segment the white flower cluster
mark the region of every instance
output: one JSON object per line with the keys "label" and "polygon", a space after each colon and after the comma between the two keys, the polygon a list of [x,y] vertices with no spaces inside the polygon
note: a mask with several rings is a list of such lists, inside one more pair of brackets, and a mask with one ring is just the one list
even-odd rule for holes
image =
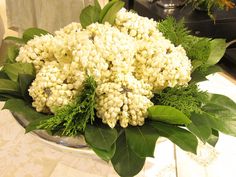
{"label": "white flower cluster", "polygon": [[144,124],[144,121],[147,116],[147,109],[154,104],[150,100],[154,91],[178,85],[186,85],[190,79],[191,64],[185,53],[184,49],[180,46],[175,47],[171,42],[163,37],[162,33],[157,30],[157,22],[122,9],[118,14],[113,27],[109,23],[101,24],[95,23],[90,25],[85,29],[78,23],[72,23],[60,30],[55,32],[55,36],[47,35],[36,37],[20,49],[20,53],[16,60],[20,62],[24,62],[33,63],[37,72],[36,78],[28,91],[33,99],[33,106],[40,112],[54,112],[59,107],[70,103],[81,90],[83,82],[87,75],[92,75],[95,79],[98,86],[96,92],[96,103],[97,116],[103,120],[103,122],[113,128],[118,121],[122,127],[127,127],[129,124],[135,126]]}
{"label": "white flower cluster", "polygon": [[113,128],[116,124],[117,121],[119,121],[122,127],[127,127],[129,124],[135,126],[140,125],[140,126],[144,124],[144,120],[147,116],[147,109],[154,104],[149,99],[152,95],[151,88],[149,84],[145,84],[142,80],[138,80],[132,75],[126,75],[120,74],[115,80],[115,82],[109,82],[102,84],[98,86],[96,91],[97,97],[97,116],[102,118],[103,122],[107,124]]}
{"label": "white flower cluster", "polygon": [[29,63],[33,63],[37,72],[40,70],[47,60],[48,61],[52,61],[53,59],[53,53],[51,49],[53,36],[49,34],[47,35],[41,36],[37,36],[33,39],[28,42],[25,46],[20,49],[18,57],[16,59],[17,62]]}
{"label": "white flower cluster", "polygon": [[53,62],[46,62],[42,69],[38,72],[37,76],[29,90],[29,94],[33,99],[34,100],[32,104],[36,109],[39,112],[44,112],[48,113],[51,112],[55,112],[58,107],[61,106],[66,105],[73,100],[74,96],[76,95],[77,91],[75,91],[74,86],[73,84],[67,82],[68,67],[69,66],[65,65],[62,67],[55,61],[51,61]]}
{"label": "white flower cluster", "polygon": [[184,49],[180,46],[175,47],[169,40],[167,40],[157,28],[157,23],[151,19],[151,20],[145,17],[142,17],[135,13],[129,12],[123,9],[118,12],[115,24],[120,30],[127,33],[135,38],[138,47],[137,51],[135,55],[135,61],[134,65],[135,69],[134,75],[135,75],[137,79],[142,79],[153,86],[153,90],[159,90],[163,89],[167,87],[173,87],[177,85],[186,85],[191,79],[190,75],[191,73],[191,62],[188,58]]}

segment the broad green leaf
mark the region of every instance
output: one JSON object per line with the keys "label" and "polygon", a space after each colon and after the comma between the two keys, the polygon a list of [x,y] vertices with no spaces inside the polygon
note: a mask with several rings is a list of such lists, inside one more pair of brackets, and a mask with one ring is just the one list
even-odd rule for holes
{"label": "broad green leaf", "polygon": [[187,128],[199,138],[202,142],[206,143],[206,142],[211,135],[212,131],[211,126],[209,124],[208,119],[207,119],[203,116],[200,114],[193,113],[191,116],[191,121],[193,122],[188,125],[187,124]]}
{"label": "broad green leaf", "polygon": [[139,126],[133,127],[132,126],[125,129],[125,133],[128,145],[137,155],[144,158],[147,157],[154,157],[154,153],[156,142],[159,136],[156,130],[151,126],[147,124],[146,126],[146,124],[140,127]]}
{"label": "broad green leaf", "polygon": [[22,96],[25,100],[30,101],[32,100],[30,96],[29,95],[28,91],[29,87],[34,79],[35,79],[35,76],[27,74],[19,74],[18,78],[19,88],[20,86],[20,91]]}
{"label": "broad green leaf", "polygon": [[206,112],[202,115],[205,116],[207,118],[212,128],[227,134],[231,135],[236,136],[236,105],[233,101],[226,97],[221,95],[215,95],[217,94],[211,96],[209,103],[208,103],[203,107],[203,111],[205,111]]}
{"label": "broad green leaf", "polygon": [[125,3],[121,1],[118,1],[116,2],[110,7],[105,15],[102,19],[102,23],[108,22],[112,25],[114,24],[117,12],[125,5]]}
{"label": "broad green leaf", "polygon": [[2,71],[4,71],[12,81],[17,81],[18,79],[18,75],[21,74],[29,74],[34,76],[35,74],[35,70],[33,64],[29,63],[14,63],[12,64],[5,64],[3,68],[2,67]]}
{"label": "broad green leaf", "polygon": [[0,101],[7,101],[9,99],[14,98],[17,96],[13,96],[8,94],[0,93]]}
{"label": "broad green leaf", "polygon": [[101,11],[101,7],[98,0],[94,0],[94,4],[97,9],[99,9],[99,11]]}
{"label": "broad green leaf", "polygon": [[9,48],[8,46],[7,53],[7,58],[6,63],[15,63],[16,61],[15,60],[19,53],[19,51],[18,47],[14,46],[10,46]]}
{"label": "broad green leaf", "polygon": [[127,140],[125,136],[125,133],[124,133],[120,135],[116,142],[116,151],[112,159],[111,160],[113,166],[116,172],[121,176],[125,176],[125,177],[129,176],[133,176],[137,174],[141,171],[143,167],[145,162],[145,158],[141,158],[134,152],[132,150],[127,142]]}
{"label": "broad green leaf", "polygon": [[204,74],[202,71],[196,70],[191,74],[191,81],[189,82],[194,83],[195,83],[203,81],[206,81],[207,80],[206,76],[207,76],[214,73],[221,72],[222,70],[223,69],[219,66],[215,65],[213,66],[209,66],[205,72],[204,70]]}
{"label": "broad green leaf", "polygon": [[[208,113],[203,114],[205,117],[209,119],[209,123],[211,124],[211,127],[226,134],[233,135],[231,136],[236,136],[236,115],[234,114],[232,114],[227,110],[226,109],[216,105],[212,104],[212,105],[208,105],[208,109],[210,106],[215,108],[214,109],[214,111],[212,108],[211,112],[208,110],[205,111]],[[212,112],[217,111],[214,113]],[[220,112],[222,113],[219,113]]]}
{"label": "broad green leaf", "polygon": [[[218,94],[209,94],[209,101],[207,101],[211,104],[213,104],[218,105],[230,110],[234,113],[236,113],[236,103],[232,100],[226,96]],[[205,108],[207,107],[206,105]]]}
{"label": "broad green leaf", "polygon": [[87,28],[86,27],[93,23],[98,22],[99,18],[100,10],[95,6],[93,6],[89,5],[89,6],[83,9],[80,15],[80,21],[83,28]]}
{"label": "broad green leaf", "polygon": [[102,159],[107,162],[109,162],[114,155],[116,150],[116,145],[115,143],[111,146],[110,150],[106,151],[107,150],[102,150],[91,146],[91,147],[96,154]]}
{"label": "broad green leaf", "polygon": [[36,119],[46,118],[50,117],[50,115],[46,115],[35,111],[36,110],[32,108],[30,104],[21,99],[9,99],[5,104],[3,108],[3,109],[7,109],[14,113],[18,114],[17,115],[25,117],[28,121],[32,121]]}
{"label": "broad green leaf", "polygon": [[203,64],[203,62],[199,60],[192,60],[191,65],[192,63],[192,71],[190,72],[193,72],[199,67]]}
{"label": "broad green leaf", "polygon": [[212,128],[212,133],[210,137],[208,138],[207,143],[214,147],[215,147],[215,146],[217,143],[219,139],[219,132],[213,129]]}
{"label": "broad green leaf", "polygon": [[1,71],[0,72],[0,79],[9,79],[9,78],[5,72]]}
{"label": "broad green leaf", "polygon": [[48,34],[50,33],[42,29],[36,28],[30,28],[26,30],[25,30],[23,34],[23,37],[22,37],[26,44],[29,40],[30,40],[34,38],[35,36],[39,36]]}
{"label": "broad green leaf", "polygon": [[153,121],[149,123],[156,129],[160,136],[166,137],[167,138],[178,146],[182,149],[196,154],[197,147],[198,145],[198,141],[196,137],[190,132],[182,128],[169,124],[162,123],[160,122],[155,122]]}
{"label": "broad green leaf", "polygon": [[108,2],[101,11],[100,15],[99,16],[99,22],[101,23],[104,17],[108,11],[114,4],[115,3],[119,0],[113,0],[109,2]]}
{"label": "broad green leaf", "polygon": [[210,54],[208,59],[206,63],[206,64],[210,66],[213,65],[214,65],[219,62],[222,57],[224,56],[227,46],[226,40],[224,39],[215,39],[211,41],[210,42]]}
{"label": "broad green leaf", "polygon": [[95,125],[89,125],[89,123],[86,127],[85,132],[85,139],[87,143],[93,147],[104,150],[110,150],[110,149],[112,145],[116,140],[117,138],[117,133],[116,129],[112,129],[108,126],[103,124]]}
{"label": "broad green leaf", "polygon": [[0,79],[0,93],[14,95],[20,95],[20,92],[19,87],[17,83],[7,79]]}
{"label": "broad green leaf", "polygon": [[[40,117],[33,119],[35,120],[30,120],[29,124],[25,127],[25,133],[32,132],[30,131],[38,130],[37,126],[40,125],[40,122],[50,118],[52,116],[48,115],[43,115],[42,113],[42,116],[38,116]],[[50,135],[56,135],[52,133],[53,132],[47,131]],[[62,136],[62,135],[58,133],[58,136]],[[28,118],[27,120],[29,120]]]}
{"label": "broad green leaf", "polygon": [[187,124],[191,123],[191,120],[183,113],[175,108],[170,106],[156,105],[157,106],[153,106],[149,108],[148,109],[148,115],[151,120],[160,121],[172,124]]}
{"label": "broad green leaf", "polygon": [[9,36],[4,39],[4,40],[8,41],[12,41],[16,43],[23,44],[26,42],[21,38],[15,37],[13,36]]}

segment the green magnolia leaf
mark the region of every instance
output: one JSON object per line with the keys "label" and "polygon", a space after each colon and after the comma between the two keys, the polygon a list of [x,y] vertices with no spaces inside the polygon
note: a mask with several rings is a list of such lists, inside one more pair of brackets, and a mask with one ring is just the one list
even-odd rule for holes
{"label": "green magnolia leaf", "polygon": [[14,98],[17,96],[13,96],[8,94],[0,93],[0,101],[7,101],[9,99]]}
{"label": "green magnolia leaf", "polygon": [[142,158],[149,157],[154,157],[154,153],[156,142],[156,141],[159,136],[156,130],[151,126],[147,124],[144,125],[140,127],[139,126],[133,127],[129,127],[125,129],[125,133],[128,145],[139,157],[144,157]]}
{"label": "green magnolia leaf", "polygon": [[187,128],[199,138],[202,142],[206,143],[206,142],[209,138],[211,136],[212,130],[210,125],[208,121],[209,120],[205,118],[205,117],[200,114],[193,113],[191,116],[191,121],[193,122],[188,125],[187,124]]}
{"label": "green magnolia leaf", "polygon": [[90,125],[88,124],[85,129],[85,139],[87,143],[93,147],[103,150],[110,150],[111,147],[116,140],[117,138],[117,133],[116,129],[112,129],[108,126],[103,124],[95,125]]}
{"label": "green magnolia leaf", "polygon": [[[39,123],[45,120],[50,118],[52,116],[46,115],[42,115],[44,116],[41,116],[35,119],[30,121],[29,123],[25,128],[25,133],[32,132],[30,131],[38,130],[37,127],[37,126],[41,124]],[[49,131],[46,131],[51,135],[55,135]],[[57,136],[61,136],[63,135],[59,135]]]}
{"label": "green magnolia leaf", "polygon": [[18,75],[21,74],[29,74],[34,76],[35,74],[35,69],[33,65],[34,64],[28,63],[15,63],[11,64],[5,64],[3,68],[2,67],[2,71],[4,71],[12,81],[17,81],[18,79]]}
{"label": "green magnolia leaf", "polygon": [[118,1],[116,2],[110,7],[105,15],[102,19],[102,23],[108,22],[112,25],[114,24],[117,12],[125,5],[125,3],[121,1]]}
{"label": "green magnolia leaf", "polygon": [[19,53],[19,51],[18,47],[14,46],[10,46],[9,48],[8,46],[7,52],[7,56],[6,63],[15,63],[16,61],[15,60]]}
{"label": "green magnolia leaf", "polygon": [[231,136],[236,136],[236,115],[231,114],[227,114],[229,113],[228,110],[224,109],[221,108],[223,107],[217,106],[216,108],[216,106],[212,104],[213,105],[208,105],[210,108],[210,106],[214,107],[215,111],[218,112],[220,111],[224,112],[223,114],[213,113],[213,109],[211,113],[210,114],[207,110],[208,113],[202,114],[207,118],[208,118],[210,123],[212,127],[213,128],[226,134],[233,135]]}
{"label": "green magnolia leaf", "polygon": [[9,78],[5,72],[1,71],[0,72],[0,79],[9,79]]}
{"label": "green magnolia leaf", "polygon": [[217,143],[219,139],[219,132],[213,129],[212,128],[212,133],[210,137],[208,138],[207,143],[214,147],[215,147],[215,146]]}
{"label": "green magnolia leaf", "polygon": [[12,36],[9,36],[7,37],[3,40],[8,41],[12,41],[16,43],[23,44],[25,44],[25,41],[21,38],[16,37]]}
{"label": "green magnolia leaf", "polygon": [[21,99],[9,99],[5,104],[3,108],[3,109],[7,109],[14,113],[17,113],[17,115],[22,116],[24,116],[27,120],[31,122],[32,121],[36,119],[47,118],[51,117],[49,116],[51,115],[46,115],[35,111],[31,106],[30,104]]}
{"label": "green magnolia leaf", "polygon": [[99,9],[99,11],[101,11],[101,7],[98,0],[94,0],[94,4],[97,9]]}
{"label": "green magnolia leaf", "polygon": [[183,113],[175,108],[170,106],[156,105],[149,108],[148,109],[148,115],[151,120],[160,121],[172,124],[187,124],[191,123],[191,120]]}
{"label": "green magnolia leaf", "polygon": [[122,133],[119,137],[116,142],[116,146],[120,148],[116,148],[116,151],[112,159],[111,160],[113,166],[116,172],[121,176],[133,176],[139,173],[143,167],[145,162],[145,158],[141,158],[134,152],[132,150],[127,142],[125,135],[125,133]]}
{"label": "green magnolia leaf", "polygon": [[215,65],[211,66],[209,66],[206,71],[202,72],[203,71],[195,70],[191,75],[191,79],[190,83],[195,83],[204,81],[209,80],[205,77],[207,76],[214,73],[221,72],[222,70],[223,69],[219,66]]}
{"label": "green magnolia leaf", "polygon": [[206,64],[210,66],[213,65],[214,65],[219,62],[222,57],[224,56],[227,46],[226,40],[224,39],[215,39],[211,41],[210,42],[210,54],[208,59],[206,63]]}
{"label": "green magnolia leaf", "polygon": [[197,147],[198,145],[198,141],[196,137],[193,134],[186,130],[182,128],[169,124],[162,123],[160,122],[155,122],[153,121],[149,123],[155,128],[159,135],[167,138],[178,146],[182,149],[186,151],[192,152],[192,153],[196,154]]}
{"label": "green magnolia leaf", "polygon": [[212,94],[209,99],[209,102],[201,108],[206,112],[202,115],[206,118],[207,118],[212,128],[227,134],[231,135],[236,136],[236,104],[232,100],[225,96],[216,94]]}
{"label": "green magnolia leaf", "polygon": [[[230,110],[234,113],[235,113],[236,109],[236,103],[232,100],[226,96],[218,94],[209,94],[209,98],[208,102],[211,104],[213,104],[218,105]],[[205,109],[207,107],[206,105]]]}
{"label": "green magnolia leaf", "polygon": [[193,72],[199,67],[203,64],[203,62],[199,60],[192,60],[191,65],[192,63],[192,71],[190,72]]}
{"label": "green magnolia leaf", "polygon": [[94,6],[89,5],[89,6],[83,9],[80,15],[80,21],[83,28],[85,28],[91,24],[97,22],[98,22],[99,18],[100,11],[98,7]]}
{"label": "green magnolia leaf", "polygon": [[101,23],[104,17],[108,11],[114,4],[115,3],[119,0],[113,0],[109,2],[108,2],[101,11],[100,15],[99,16],[99,22]]}
{"label": "green magnolia leaf", "polygon": [[0,93],[13,95],[20,95],[20,92],[19,87],[17,83],[7,79],[0,79]]}
{"label": "green magnolia leaf", "polygon": [[38,28],[30,28],[26,30],[25,30],[23,34],[23,37],[22,37],[26,44],[29,40],[30,40],[34,38],[35,36],[39,36],[48,34],[50,33],[42,29]]}
{"label": "green magnolia leaf", "polygon": [[28,91],[29,87],[34,79],[35,79],[35,76],[27,74],[19,74],[18,79],[18,81],[20,89],[21,94],[23,98],[27,101],[32,101],[31,97],[29,95]]}
{"label": "green magnolia leaf", "polygon": [[107,150],[102,150],[91,146],[91,147],[96,154],[102,159],[107,162],[109,162],[114,155],[116,150],[116,145],[115,143],[111,146],[110,150],[106,151]]}

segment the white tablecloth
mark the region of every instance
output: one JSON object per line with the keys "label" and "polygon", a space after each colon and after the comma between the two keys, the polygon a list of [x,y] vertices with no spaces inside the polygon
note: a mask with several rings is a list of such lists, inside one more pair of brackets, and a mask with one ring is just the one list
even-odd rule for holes
{"label": "white tablecloth", "polygon": [[[92,153],[84,153],[78,150],[72,150],[61,146],[46,142],[32,134],[25,134],[23,129],[15,120],[8,110],[2,110],[0,114],[0,177],[75,177],[79,176],[86,177],[113,177],[117,176],[110,164],[105,163],[99,159]],[[174,152],[174,145],[167,140],[156,145],[155,159],[148,158],[144,168],[138,176],[141,177],[176,177],[176,167],[177,169],[178,177],[235,177],[234,169],[235,171],[236,151],[236,139],[228,136],[222,135],[215,151],[211,148],[202,146],[199,156],[195,156],[176,148],[176,155]],[[208,89],[216,93],[222,93],[227,95],[234,99],[236,98],[236,86],[220,75],[218,73],[200,86],[204,89]],[[2,107],[4,103],[0,102],[0,107]],[[177,158],[175,162],[175,154]]]}

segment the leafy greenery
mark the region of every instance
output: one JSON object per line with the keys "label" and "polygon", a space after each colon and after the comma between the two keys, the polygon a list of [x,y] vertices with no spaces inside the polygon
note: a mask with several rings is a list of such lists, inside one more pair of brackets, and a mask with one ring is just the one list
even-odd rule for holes
{"label": "leafy greenery", "polygon": [[44,118],[48,118],[51,116],[49,115],[48,115],[36,112],[34,108],[32,108],[31,104],[21,99],[19,99],[13,98],[15,99],[11,99],[7,100],[3,108],[3,109],[7,109],[14,113],[15,113],[19,116],[23,116],[25,118],[30,122],[35,120]]}
{"label": "leafy greenery", "polygon": [[85,28],[91,24],[97,22],[98,22],[99,19],[100,9],[95,6],[89,5],[89,6],[83,9],[80,16],[80,21],[83,28]]}
{"label": "leafy greenery", "polygon": [[35,76],[30,74],[19,74],[18,79],[18,80],[20,91],[21,94],[24,99],[25,100],[31,102],[32,102],[32,98],[29,96],[28,89],[35,78]]}
{"label": "leafy greenery", "polygon": [[28,63],[15,63],[11,64],[5,64],[2,69],[2,71],[6,73],[11,80],[16,82],[18,79],[19,74],[28,74],[34,76],[36,75],[34,66],[32,65],[34,64]]}
{"label": "leafy greenery", "polygon": [[96,22],[103,23],[107,22],[111,24],[114,24],[115,18],[118,11],[123,7],[125,3],[121,1],[117,0],[113,0],[106,4],[106,6],[102,9],[97,0],[95,0],[94,3],[94,5],[90,5],[84,9],[82,11],[80,15],[80,21],[83,28],[85,28],[89,25]]}
{"label": "leafy greenery", "polygon": [[100,15],[99,16],[99,22],[101,23],[104,17],[107,13],[108,11],[118,0],[113,0],[109,2],[108,2],[101,11]]}
{"label": "leafy greenery", "polygon": [[154,120],[164,122],[171,124],[187,124],[191,123],[190,119],[182,112],[179,110],[173,107],[169,106],[160,105],[156,105],[151,107],[148,109],[148,115],[151,120]]}
{"label": "leafy greenery", "polygon": [[184,86],[180,87],[180,86],[172,88],[167,88],[160,92],[155,94],[153,99],[151,100],[157,105],[164,105],[173,107],[179,110],[189,117],[190,117],[191,113],[195,112],[197,113],[201,113],[201,106],[206,102],[208,97],[206,92],[203,92],[198,89],[197,85],[191,84],[192,85]]}
{"label": "leafy greenery", "polygon": [[90,145],[90,146],[95,153],[103,160],[107,162],[109,162],[114,155],[116,151],[116,143],[114,143],[109,150],[103,150],[93,147]]}
{"label": "leafy greenery", "polygon": [[17,96],[19,92],[19,87],[17,83],[7,79],[0,79],[0,93],[5,93],[10,94],[15,93]]}
{"label": "leafy greenery", "polygon": [[145,162],[145,158],[142,158],[140,157],[133,151],[128,143],[124,131],[119,137],[116,142],[116,146],[117,148],[115,153],[111,160],[113,166],[116,172],[121,176],[133,176],[139,173],[140,171],[143,167]]}
{"label": "leafy greenery", "polygon": [[196,154],[196,153],[198,142],[197,138],[190,132],[184,129],[174,125],[151,121],[150,124],[152,126],[155,128],[159,135],[167,138],[178,146],[182,149],[186,151],[192,152],[192,153]]}
{"label": "leafy greenery", "polygon": [[121,1],[116,1],[107,11],[104,17],[103,17],[101,22],[103,23],[108,22],[112,25],[114,24],[117,12],[125,5],[125,3]]}
{"label": "leafy greenery", "polygon": [[9,46],[7,50],[7,57],[5,63],[15,63],[16,61],[15,60],[19,53],[19,50],[17,46],[13,45],[11,46]]}
{"label": "leafy greenery", "polygon": [[143,158],[148,157],[154,157],[154,153],[156,141],[157,140],[159,136],[155,129],[149,125],[147,124],[142,125],[144,126],[138,127],[129,127],[125,129],[125,133],[128,145],[138,156]]}
{"label": "leafy greenery", "polygon": [[210,46],[210,53],[207,61],[206,62],[207,65],[211,66],[217,64],[224,55],[227,47],[227,44],[225,39],[216,39],[212,40],[209,46]]}
{"label": "leafy greenery", "polygon": [[174,44],[177,45],[175,46],[180,45],[184,48],[186,52],[188,57],[190,58],[192,62],[193,68],[192,72],[196,71],[198,73],[202,75],[205,77],[207,72],[205,72],[209,67],[218,63],[223,56],[227,47],[227,45],[224,39],[215,39],[213,40],[209,38],[198,37],[191,35],[190,36],[190,32],[184,25],[184,20],[180,20],[178,23],[173,17],[169,17],[165,20],[164,20],[158,24],[158,28],[164,35],[167,38]]}
{"label": "leafy greenery", "polygon": [[217,143],[219,139],[219,132],[213,129],[212,128],[212,133],[210,137],[208,138],[207,143],[213,146],[214,148]]}
{"label": "leafy greenery", "polygon": [[25,44],[30,40],[34,38],[35,36],[39,36],[48,34],[50,33],[42,29],[38,28],[29,28],[27,29],[23,32],[22,38],[15,37],[13,36],[9,36],[4,39],[4,40],[9,41],[11,41],[15,43],[21,44]]}
{"label": "leafy greenery", "polygon": [[0,72],[0,100],[5,101],[11,98],[22,98],[28,101],[32,100],[28,93],[28,89],[32,82],[35,78],[35,70],[33,65],[32,64],[24,63],[12,63],[8,64],[9,63],[5,64]]}
{"label": "leafy greenery", "polygon": [[84,132],[85,129],[88,122],[93,123],[94,119],[95,96],[96,83],[93,77],[89,77],[83,82],[84,87],[81,93],[78,97],[74,102],[59,109],[58,110],[55,114],[55,115],[50,118],[49,119],[40,121],[38,125],[34,128],[39,129],[49,130],[53,133],[62,132],[62,135],[71,136],[75,136],[79,134]]}
{"label": "leafy greenery", "polygon": [[214,17],[213,12],[215,8],[222,9],[222,10],[225,9],[227,10],[235,7],[235,5],[233,1],[231,0],[186,0],[186,3],[191,3],[195,9],[196,8],[203,9],[208,11],[208,15],[214,20],[215,20],[215,15]]}
{"label": "leafy greenery", "polygon": [[212,94],[209,98],[209,99],[208,103],[203,106],[203,110],[204,112],[201,116],[207,118],[212,128],[219,131],[223,132],[223,133],[231,135],[236,136],[236,105],[234,101],[225,96],[216,94]]}
{"label": "leafy greenery", "polygon": [[200,114],[193,113],[191,116],[191,119],[192,123],[188,125],[187,126],[188,129],[194,134],[204,143],[206,143],[211,135],[212,133],[212,129],[210,124],[208,120],[209,119],[207,119]]}
{"label": "leafy greenery", "polygon": [[106,150],[108,151],[115,142],[117,138],[117,133],[116,129],[111,129],[108,125],[102,124],[101,123],[97,125],[87,125],[85,129],[85,139],[87,143],[93,147],[104,150]]}

